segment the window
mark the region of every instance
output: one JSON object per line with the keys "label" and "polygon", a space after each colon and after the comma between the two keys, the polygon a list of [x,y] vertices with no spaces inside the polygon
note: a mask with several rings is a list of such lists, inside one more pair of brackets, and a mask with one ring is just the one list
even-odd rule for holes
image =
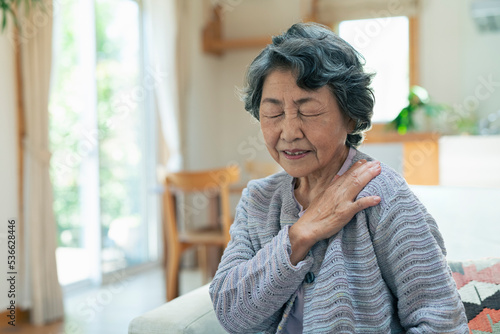
{"label": "window", "polygon": [[374,111],[373,122],[387,122],[393,120],[408,103],[409,85],[409,19],[405,16],[343,21],[339,26],[339,35],[353,46],[365,57],[367,70],[376,73],[372,86],[374,90],[376,101]]}
{"label": "window", "polygon": [[54,24],[54,47],[53,78],[50,105],[50,136],[52,155],[51,174],[54,190],[54,209],[59,233],[57,255],[59,278],[62,285],[88,280],[100,282],[105,274],[118,270],[156,261],[158,256],[158,210],[156,194],[147,190],[155,187],[156,128],[154,114],[149,102],[150,92],[142,82],[144,64],[142,52],[141,23],[141,9],[138,2],[131,0],[80,0],[61,3]]}

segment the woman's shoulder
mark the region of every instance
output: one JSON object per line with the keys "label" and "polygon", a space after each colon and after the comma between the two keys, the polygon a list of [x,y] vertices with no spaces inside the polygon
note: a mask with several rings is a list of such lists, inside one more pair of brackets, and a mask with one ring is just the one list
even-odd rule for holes
{"label": "woman's shoulder", "polygon": [[[382,162],[381,163],[381,173],[369,182],[365,188],[360,193],[357,197],[363,197],[376,195],[381,196],[383,200],[391,198],[395,196],[402,191],[410,191],[407,183],[403,176],[391,167]],[[365,159],[369,161],[376,160],[368,155],[359,151],[353,159],[353,163],[361,159]]]}
{"label": "woman's shoulder", "polygon": [[246,188],[242,194],[253,200],[257,200],[259,202],[270,202],[272,198],[277,196],[281,198],[282,196],[291,191],[293,177],[288,174],[284,171],[282,171],[260,179],[256,179],[249,181]]}
{"label": "woman's shoulder", "polygon": [[[422,205],[412,191],[403,176],[389,166],[381,162],[381,173],[369,182],[356,198],[372,196],[379,196],[381,199],[380,204],[364,210],[369,222],[370,231],[374,232],[378,229],[380,222],[385,220],[385,217],[393,217],[402,214],[406,215],[410,214],[416,214],[424,209]],[[373,160],[368,155],[362,155],[366,160]],[[392,222],[390,218],[387,222]]]}

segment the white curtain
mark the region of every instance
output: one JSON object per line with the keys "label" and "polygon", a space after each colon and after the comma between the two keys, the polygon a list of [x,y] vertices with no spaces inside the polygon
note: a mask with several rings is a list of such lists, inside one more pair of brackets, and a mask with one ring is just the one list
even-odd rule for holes
{"label": "white curtain", "polygon": [[62,318],[63,314],[62,292],[58,280],[55,254],[56,248],[56,225],[53,209],[52,187],[49,176],[49,168],[50,158],[48,132],[48,109],[52,51],[52,0],[44,0],[42,7],[36,6],[31,9],[29,18],[22,20],[20,36],[22,64],[23,94],[25,127],[26,131],[23,145],[24,153],[24,221],[23,250],[24,258],[23,287],[21,305],[31,310],[31,323],[41,325]]}
{"label": "white curtain", "polygon": [[176,171],[182,168],[183,163],[181,150],[179,101],[177,83],[177,43],[178,39],[177,0],[143,0],[144,9],[146,40],[148,55],[148,62],[150,69],[154,71],[156,78],[154,88],[154,93],[156,105],[160,116],[161,123],[161,127],[168,151],[168,161],[166,167],[168,171]]}

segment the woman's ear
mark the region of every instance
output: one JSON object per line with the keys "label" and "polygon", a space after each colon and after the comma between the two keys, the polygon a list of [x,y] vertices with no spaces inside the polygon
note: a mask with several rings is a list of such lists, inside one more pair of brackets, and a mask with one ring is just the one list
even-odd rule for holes
{"label": "woman's ear", "polygon": [[354,131],[356,127],[357,122],[354,119],[350,118],[349,117],[347,124],[347,130],[348,134],[352,134]]}

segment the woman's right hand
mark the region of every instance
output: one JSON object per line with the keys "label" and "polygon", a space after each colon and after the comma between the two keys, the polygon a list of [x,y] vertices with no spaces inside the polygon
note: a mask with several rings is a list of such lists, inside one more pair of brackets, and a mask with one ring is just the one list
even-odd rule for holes
{"label": "woman's right hand", "polygon": [[289,235],[292,252],[290,256],[291,263],[294,265],[303,260],[314,244],[321,240],[329,238],[337,233],[353,218],[355,214],[369,207],[379,204],[381,199],[377,196],[372,196],[361,198],[356,201],[357,196],[361,191],[375,176],[379,175],[381,171],[380,162],[376,161],[372,161],[368,162],[363,159],[352,165],[350,169],[341,176],[336,176],[331,183],[325,190],[315,197],[303,215],[289,230]]}

